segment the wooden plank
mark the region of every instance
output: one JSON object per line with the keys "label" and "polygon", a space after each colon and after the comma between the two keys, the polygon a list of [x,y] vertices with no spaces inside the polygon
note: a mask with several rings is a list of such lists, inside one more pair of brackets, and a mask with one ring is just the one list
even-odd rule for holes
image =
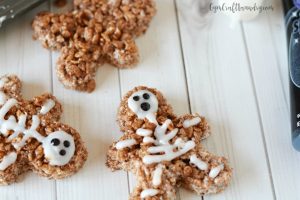
{"label": "wooden plank", "polygon": [[[188,106],[188,102],[182,58],[180,47],[174,2],[171,0],[166,0],[162,1],[156,1],[157,9],[157,13],[152,22],[149,29],[146,34],[138,39],[137,41],[141,57],[139,64],[136,68],[127,70],[120,70],[121,86],[123,95],[128,91],[132,89],[136,86],[143,85],[157,88],[164,94],[168,101],[173,107],[175,113],[179,115],[184,114],[189,112]],[[134,187],[135,183],[135,178],[131,175],[130,181],[131,191]]]}
{"label": "wooden plank", "polygon": [[[204,199],[274,199],[272,192],[272,184],[270,178],[259,119],[251,78],[249,71],[249,66],[246,49],[242,35],[242,31],[239,25],[232,29],[230,27],[230,20],[223,15],[215,14],[205,10],[209,5],[200,5],[200,2],[195,0],[188,0],[186,1],[177,1],[183,52],[187,76],[191,107],[192,112],[199,112],[206,116],[211,125],[213,134],[205,143],[207,147],[211,152],[228,157],[233,170],[233,179],[231,184],[227,190],[221,194],[208,196]],[[186,193],[184,199],[196,199],[196,197],[190,193]]]}
{"label": "wooden plank", "polygon": [[[57,199],[60,200],[77,200],[87,199],[91,200],[106,199],[127,199],[128,193],[128,185],[127,174],[121,171],[112,173],[105,165],[106,159],[106,152],[110,144],[121,136],[119,129],[116,123],[116,114],[118,105],[120,101],[120,92],[118,74],[118,69],[108,65],[104,66],[99,69],[96,77],[97,87],[95,91],[90,94],[73,91],[65,89],[57,79],[55,72],[55,64],[59,54],[55,51],[52,56],[53,70],[53,86],[54,94],[63,102],[64,110],[63,121],[71,125],[79,131],[88,149],[89,157],[87,162],[84,167],[79,173],[68,179],[57,181]],[[70,8],[72,0],[68,5],[58,11],[61,12]],[[57,8],[53,7],[51,9],[57,11]]]}
{"label": "wooden plank", "polygon": [[281,1],[274,1],[273,4],[276,10],[263,14],[255,23],[243,24],[249,53],[254,83],[256,87],[257,99],[259,106],[263,128],[272,174],[277,199],[299,199],[300,195],[298,191],[300,176],[298,172],[300,160],[299,153],[292,148],[291,140],[290,125],[288,90],[288,80],[287,49],[285,43],[284,20],[282,12]]}
{"label": "wooden plank", "polygon": [[[106,158],[105,154],[110,144],[121,135],[115,121],[117,108],[120,100],[117,69],[107,66],[101,68],[97,76],[98,89],[91,94],[85,94],[64,89],[54,74],[54,93],[63,103],[65,111],[63,117],[63,121],[71,125],[79,131],[88,149],[89,157],[87,162],[82,170],[75,175],[68,179],[57,181],[57,199],[70,199],[77,200],[87,199],[91,200],[95,199],[125,199],[128,194],[127,174],[121,171],[112,173],[105,165]],[[56,56],[54,56],[52,61],[56,60]]]}
{"label": "wooden plank", "polygon": [[[41,10],[47,9],[48,5],[47,2],[41,6],[31,11],[0,30],[0,75],[9,74],[16,74],[23,80],[23,93],[26,98],[31,98],[36,95],[39,95],[45,92],[51,92],[50,56],[49,52],[43,49],[39,43],[32,40],[32,32],[30,24],[35,14]],[[30,172],[20,178],[20,182],[9,186],[0,187],[0,199],[19,199],[30,200],[39,199],[42,197],[46,200],[55,200],[55,181],[48,180],[40,177]]]}

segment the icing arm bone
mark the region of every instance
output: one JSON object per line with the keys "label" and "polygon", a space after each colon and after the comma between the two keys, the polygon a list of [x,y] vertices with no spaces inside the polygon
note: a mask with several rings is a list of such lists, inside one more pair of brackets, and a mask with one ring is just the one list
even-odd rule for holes
{"label": "icing arm bone", "polygon": [[188,114],[178,117],[175,123],[177,128],[180,130],[181,134],[187,135],[189,137],[194,137],[195,139],[195,141],[199,141],[206,139],[210,134],[210,128],[205,118],[200,116],[197,114],[192,114],[194,115]]}
{"label": "icing arm bone", "polygon": [[[62,110],[61,106],[54,96],[47,94],[36,97],[30,101],[24,100],[20,93],[15,93],[21,89],[16,87],[14,92],[5,87],[14,83],[20,82],[18,78],[13,76],[5,76],[0,79],[0,82],[3,81],[2,88],[0,84],[0,90],[5,97],[5,102],[0,107],[0,145],[0,151],[3,155],[0,159],[0,184],[8,184],[16,181],[18,175],[30,169],[43,176],[51,178],[63,178],[73,174],[82,167],[87,157],[87,152],[85,148],[78,132],[70,127],[58,122]],[[15,86],[21,87],[21,84],[15,84]]]}

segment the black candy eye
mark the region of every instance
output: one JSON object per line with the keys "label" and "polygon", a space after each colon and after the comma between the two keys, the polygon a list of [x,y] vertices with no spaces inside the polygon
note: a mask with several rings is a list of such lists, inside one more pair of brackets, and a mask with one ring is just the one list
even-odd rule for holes
{"label": "black candy eye", "polygon": [[66,154],[66,151],[64,150],[60,150],[59,153],[62,157],[63,156]]}
{"label": "black candy eye", "polygon": [[66,140],[67,141],[63,141],[65,142],[63,143],[65,147],[69,148],[68,147],[70,146],[70,142]]}
{"label": "black candy eye", "polygon": [[139,96],[135,96],[133,97],[134,101],[139,101]]}
{"label": "black candy eye", "polygon": [[147,93],[144,93],[143,96],[144,99],[149,99],[150,97],[151,96]]}
{"label": "black candy eye", "polygon": [[56,138],[55,138],[51,140],[51,144],[54,146],[58,146],[60,144],[60,140]]}

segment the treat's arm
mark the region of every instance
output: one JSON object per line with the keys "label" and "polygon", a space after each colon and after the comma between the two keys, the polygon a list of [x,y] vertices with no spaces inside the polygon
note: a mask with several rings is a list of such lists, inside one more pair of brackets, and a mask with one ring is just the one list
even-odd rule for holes
{"label": "treat's arm", "polygon": [[197,141],[199,141],[205,139],[211,134],[209,125],[208,124],[205,118],[197,114],[185,114],[187,115],[180,116],[177,120],[176,127],[180,129],[179,134],[181,131],[185,131],[189,138],[195,137]]}

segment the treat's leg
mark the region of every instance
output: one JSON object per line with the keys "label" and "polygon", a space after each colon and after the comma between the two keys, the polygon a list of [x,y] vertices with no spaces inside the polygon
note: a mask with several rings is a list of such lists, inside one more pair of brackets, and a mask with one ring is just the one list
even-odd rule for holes
{"label": "treat's leg", "polygon": [[[7,185],[17,181],[18,176],[29,169],[29,168],[27,164],[27,159],[22,156],[17,154],[13,149],[12,145],[8,144],[7,144],[0,148],[1,155],[0,168],[0,185]],[[10,149],[8,152],[6,148]],[[4,156],[2,155],[5,154]]]}
{"label": "treat's leg", "polygon": [[[163,170],[161,174],[160,181],[160,182],[154,180],[157,179],[157,166],[149,168],[145,166],[142,164],[136,166],[134,173],[138,179],[138,182],[136,187],[130,196],[130,200],[139,200],[143,199],[148,200],[175,200],[176,198],[176,191],[175,187],[176,185],[176,181],[174,177],[170,176],[168,176],[169,174]],[[139,166],[141,167],[136,167]]]}
{"label": "treat's leg", "polygon": [[34,32],[33,38],[36,39],[40,40],[45,48],[50,48],[48,49],[56,50],[60,49],[68,44],[70,39],[75,32],[75,21],[72,13],[62,14],[56,14],[45,12],[43,12],[38,14],[35,18],[32,23],[32,27]]}
{"label": "treat's leg", "polygon": [[193,191],[200,195],[208,194],[213,193],[217,193],[223,191],[228,185],[230,181],[232,174],[232,170],[228,165],[227,160],[223,157],[219,157],[211,154],[208,152],[204,151],[197,154],[191,154],[190,159],[189,165],[185,163],[186,167],[184,167],[184,173],[185,175],[182,181],[184,187]]}
{"label": "treat's leg", "polygon": [[103,50],[106,55],[108,62],[120,68],[123,68],[130,67],[138,63],[139,57],[138,50],[136,45],[134,41],[129,37],[127,38],[129,39],[118,41],[113,41],[109,44],[105,45],[104,46]]}
{"label": "treat's leg", "polygon": [[21,82],[17,76],[11,75],[9,76],[2,76],[0,79],[0,105],[5,103],[5,101],[9,98],[14,98],[18,99],[21,98]]}
{"label": "treat's leg", "polygon": [[177,128],[179,128],[180,129],[179,134],[181,134],[185,137],[192,138],[194,137],[196,142],[207,138],[210,134],[210,128],[205,118],[198,115],[199,114],[190,115],[192,114],[188,114],[178,118],[175,123]]}
{"label": "treat's leg", "polygon": [[70,45],[69,47],[63,47],[60,58],[58,59],[57,66],[57,74],[59,79],[64,85],[67,88],[73,89],[86,92],[91,92],[95,89],[96,83],[94,79],[97,69],[100,63],[98,62],[100,57],[99,51],[91,49],[87,50],[88,49],[79,49]]}

